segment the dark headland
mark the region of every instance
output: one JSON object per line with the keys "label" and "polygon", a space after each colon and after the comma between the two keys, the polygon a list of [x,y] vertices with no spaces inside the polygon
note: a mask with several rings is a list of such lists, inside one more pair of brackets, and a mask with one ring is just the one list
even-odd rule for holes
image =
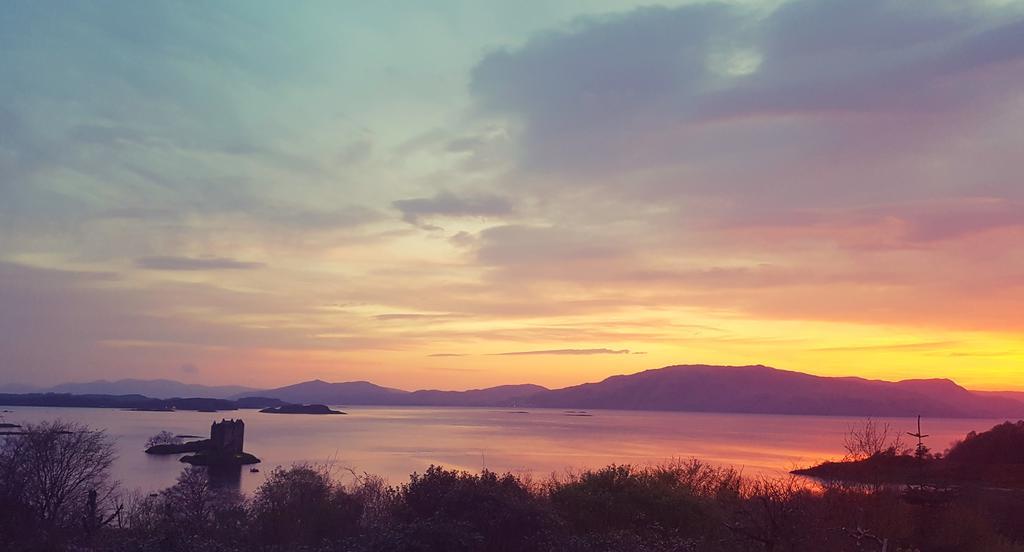
{"label": "dark headland", "polygon": [[904,484],[959,487],[972,486],[1007,489],[1024,489],[1024,420],[1015,422],[1006,422],[980,433],[971,432],[944,452],[933,453],[925,447],[914,449],[891,444],[867,456],[835,462],[827,462],[809,468],[794,470],[793,474],[813,477],[820,480],[872,484]]}

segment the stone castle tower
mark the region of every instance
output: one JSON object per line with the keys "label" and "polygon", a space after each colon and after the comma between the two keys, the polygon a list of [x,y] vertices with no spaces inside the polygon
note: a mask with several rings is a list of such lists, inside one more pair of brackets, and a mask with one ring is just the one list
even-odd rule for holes
{"label": "stone castle tower", "polygon": [[218,453],[233,454],[241,454],[243,450],[244,436],[244,422],[241,420],[225,420],[223,419],[219,422],[214,422],[211,427],[210,439],[211,443],[211,448]]}

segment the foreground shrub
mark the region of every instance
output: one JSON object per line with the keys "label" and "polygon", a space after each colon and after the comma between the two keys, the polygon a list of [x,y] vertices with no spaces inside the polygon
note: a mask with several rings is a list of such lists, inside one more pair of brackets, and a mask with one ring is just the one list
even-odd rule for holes
{"label": "foreground shrub", "polygon": [[244,498],[233,490],[219,488],[211,484],[205,468],[199,467],[187,467],[180,475],[175,485],[153,496],[129,500],[123,520],[122,538],[118,542],[121,549],[129,550],[182,552],[196,550],[231,550],[246,538],[247,520]]}
{"label": "foreground shrub", "polygon": [[646,543],[699,541],[712,542],[719,540],[724,522],[723,513],[715,498],[734,491],[739,478],[730,470],[720,470],[696,461],[687,463],[677,463],[654,468],[638,468],[631,466],[611,466],[595,471],[587,471],[569,480],[553,486],[549,497],[558,516],[565,521],[573,535],[596,535],[603,539],[618,540],[623,535],[637,536]]}
{"label": "foreground shrub", "polygon": [[[251,499],[212,484],[205,467],[187,467],[173,486],[150,496],[117,497],[108,476],[111,448],[105,435],[74,424],[53,423],[27,427],[25,435],[10,436],[0,443],[0,550],[18,552],[73,550],[99,552],[525,552],[796,552],[800,551],[859,552],[885,549],[903,552],[1024,552],[1024,493],[965,486],[953,492],[929,493],[924,489],[856,484],[813,485],[804,478],[741,478],[735,470],[714,467],[696,460],[672,462],[655,467],[610,466],[536,484],[510,474],[472,473],[433,466],[397,487],[380,478],[363,474],[344,487],[324,468],[305,465],[273,470]],[[1018,427],[1003,428],[1012,439]]]}
{"label": "foreground shrub", "polygon": [[112,441],[104,432],[71,422],[56,421],[26,426],[22,433],[0,437],[0,545],[9,550],[58,549],[73,540],[87,541],[102,527],[111,522],[119,512],[115,482],[110,479],[110,467],[115,457]]}
{"label": "foreground shrub", "polygon": [[253,536],[258,543],[269,545],[313,545],[342,542],[355,536],[358,532],[362,509],[360,502],[334,481],[326,468],[302,465],[286,469],[276,468],[256,492],[251,502],[250,513],[253,526]]}
{"label": "foreground shrub", "polygon": [[422,474],[414,474],[409,483],[401,487],[399,494],[400,507],[395,512],[403,524],[400,530],[403,541],[422,543],[406,550],[491,550],[497,552],[537,550],[549,540],[554,526],[554,520],[548,508],[517,478],[509,473],[501,476],[487,470],[478,475],[432,466]]}

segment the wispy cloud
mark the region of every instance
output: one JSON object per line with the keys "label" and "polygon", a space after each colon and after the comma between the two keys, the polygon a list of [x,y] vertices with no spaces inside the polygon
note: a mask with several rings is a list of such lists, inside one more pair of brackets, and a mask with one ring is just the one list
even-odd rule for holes
{"label": "wispy cloud", "polygon": [[249,270],[263,268],[265,263],[241,261],[235,259],[222,257],[202,257],[198,258],[184,257],[161,256],[159,257],[147,257],[138,259],[134,262],[138,267],[151,270],[178,271],[232,270]]}
{"label": "wispy cloud", "polygon": [[470,315],[459,313],[385,313],[385,314],[374,315],[374,319],[382,321],[395,321],[418,320],[436,320],[464,318]]}
{"label": "wispy cloud", "polygon": [[854,346],[846,346],[826,347],[816,348],[811,350],[825,352],[854,352],[877,351],[930,351],[938,349],[946,349],[957,346],[961,343],[953,341],[937,341],[933,342],[898,343]]}
{"label": "wispy cloud", "polygon": [[392,205],[402,213],[402,219],[411,224],[435,230],[437,227],[423,221],[434,217],[492,217],[510,214],[513,209],[511,201],[504,197],[490,193],[473,192],[459,195],[448,191],[442,191],[430,197],[396,200]]}
{"label": "wispy cloud", "polygon": [[[496,353],[488,353],[483,356],[520,356],[543,355],[578,355],[582,356],[589,355],[643,355],[648,353],[641,351],[632,351],[628,349],[593,348],[589,349],[559,349],[516,351]],[[473,356],[472,354],[466,353],[434,353],[426,356],[433,357],[456,357]]]}
{"label": "wispy cloud", "polygon": [[532,355],[613,355],[644,354],[639,352],[635,353],[627,349],[593,348],[591,349],[560,349],[542,350],[520,351],[493,353],[492,356],[509,356]]}

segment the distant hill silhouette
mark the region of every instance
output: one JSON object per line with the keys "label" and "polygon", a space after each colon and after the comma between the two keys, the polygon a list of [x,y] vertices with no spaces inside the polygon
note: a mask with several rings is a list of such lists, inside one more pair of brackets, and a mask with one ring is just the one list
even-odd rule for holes
{"label": "distant hill silhouette", "polygon": [[601,408],[785,414],[880,416],[981,417],[1017,416],[1024,413],[1024,402],[1001,397],[977,395],[949,380],[941,379],[890,382],[851,377],[823,377],[771,368],[762,365],[730,367],[699,365],[682,365],[650,370],[636,374],[610,377],[598,383],[590,383],[533,395],[522,400],[523,405],[592,409]]}
{"label": "distant hill silhouette", "polygon": [[[66,383],[47,388],[30,390],[34,392],[52,393],[119,395],[143,395],[147,397],[163,399],[182,397],[226,398],[255,390],[251,387],[237,386],[210,386],[184,383],[172,380],[162,379],[147,380],[139,379],[122,379],[116,381],[100,380],[78,383]],[[9,392],[28,392],[24,391],[5,390]]]}
{"label": "distant hill silhouette", "polygon": [[318,379],[276,389],[255,391],[242,394],[235,398],[242,398],[252,396],[270,397],[293,403],[306,404],[310,403],[364,405],[448,406],[492,406],[513,402],[516,398],[547,391],[544,387],[536,385],[507,385],[484,389],[460,391],[422,390],[412,392],[379,386],[365,381],[330,383]]}
{"label": "distant hill silhouette", "polygon": [[40,388],[32,385],[15,383],[9,383],[7,384],[0,384],[0,393],[14,393],[16,394],[37,392]]}
{"label": "distant hill silhouette", "polygon": [[406,403],[411,405],[438,406],[450,405],[457,406],[492,406],[516,403],[519,399],[537,394],[549,392],[547,388],[537,385],[527,384],[519,385],[506,385],[482,389],[463,391],[420,390],[411,393],[405,397]]}
{"label": "distant hill silhouette", "polygon": [[971,391],[975,394],[983,396],[991,396],[1011,399],[1024,402],[1024,391]]}
{"label": "distant hill silhouette", "polygon": [[46,406],[69,407],[110,408],[162,411],[185,410],[210,411],[233,410],[240,408],[262,408],[281,405],[282,401],[270,398],[252,397],[235,401],[226,399],[200,397],[160,399],[137,394],[121,395],[53,393],[32,393],[22,394],[0,393],[0,405],[11,406]]}
{"label": "distant hill silhouette", "polygon": [[410,393],[406,391],[383,387],[364,381],[333,383],[326,382],[318,379],[270,390],[253,391],[239,394],[234,398],[242,398],[256,396],[276,398],[289,403],[304,404],[316,403],[327,404],[356,404],[363,405],[384,404],[403,404],[396,399]]}
{"label": "distant hill silhouette", "polygon": [[342,405],[500,406],[545,407],[582,409],[609,409],[864,416],[997,417],[1024,416],[1024,402],[992,393],[974,393],[947,379],[908,380],[893,382],[852,377],[824,377],[756,365],[746,366],[681,365],[610,377],[602,381],[552,390],[533,385],[513,385],[466,391],[421,390],[412,392],[378,386],[368,382],[330,383],[316,380],[280,388],[246,393],[241,396],[259,395],[294,403],[318,403]]}

